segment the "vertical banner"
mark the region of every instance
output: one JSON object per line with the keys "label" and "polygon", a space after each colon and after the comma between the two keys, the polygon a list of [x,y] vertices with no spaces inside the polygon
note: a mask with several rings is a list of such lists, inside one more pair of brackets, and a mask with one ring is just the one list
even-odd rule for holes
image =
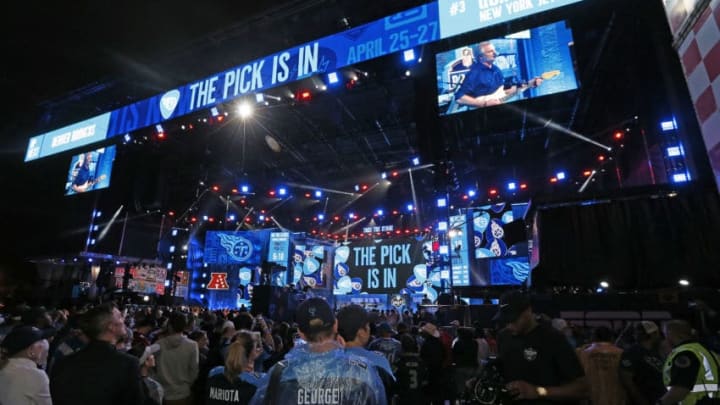
{"label": "vertical banner", "polygon": [[319,288],[326,286],[322,271],[326,258],[325,246],[312,243],[308,243],[301,239],[293,241],[293,252],[291,264],[292,278],[291,283],[302,287]]}
{"label": "vertical banner", "polygon": [[449,228],[448,235],[450,242],[451,269],[453,286],[466,286],[470,285],[468,244],[467,241],[471,229],[468,223],[466,215],[457,215],[449,217]]}

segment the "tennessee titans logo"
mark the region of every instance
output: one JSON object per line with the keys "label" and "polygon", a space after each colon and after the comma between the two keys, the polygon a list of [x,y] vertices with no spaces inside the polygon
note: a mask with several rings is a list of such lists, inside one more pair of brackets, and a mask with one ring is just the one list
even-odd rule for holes
{"label": "tennessee titans logo", "polygon": [[245,238],[238,236],[223,234],[219,234],[221,244],[225,249],[228,255],[234,260],[242,262],[248,260],[251,256],[253,252],[253,246],[251,242]]}

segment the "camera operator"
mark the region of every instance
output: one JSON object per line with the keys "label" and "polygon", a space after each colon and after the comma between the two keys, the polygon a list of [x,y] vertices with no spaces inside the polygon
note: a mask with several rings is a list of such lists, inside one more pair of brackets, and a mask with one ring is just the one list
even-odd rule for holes
{"label": "camera operator", "polygon": [[559,403],[568,404],[577,403],[588,396],[588,388],[585,379],[583,369],[574,351],[565,338],[547,322],[538,322],[532,310],[529,297],[521,291],[510,291],[503,294],[500,300],[499,310],[493,319],[506,325],[498,337],[498,357],[502,364],[502,373],[509,393],[519,404],[532,404],[537,405]]}

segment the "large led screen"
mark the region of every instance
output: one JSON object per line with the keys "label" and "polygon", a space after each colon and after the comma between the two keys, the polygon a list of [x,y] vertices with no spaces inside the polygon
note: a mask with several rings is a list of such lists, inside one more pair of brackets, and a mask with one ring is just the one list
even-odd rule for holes
{"label": "large led screen", "polygon": [[72,195],[101,189],[108,188],[110,184],[110,179],[116,152],[116,145],[111,146],[81,153],[72,157],[66,180],[65,189],[65,195]]}
{"label": "large led screen", "polygon": [[572,33],[564,21],[526,30],[499,38],[477,41],[436,55],[436,67],[439,115],[446,115],[509,103],[574,90],[578,88],[571,49],[573,42]]}

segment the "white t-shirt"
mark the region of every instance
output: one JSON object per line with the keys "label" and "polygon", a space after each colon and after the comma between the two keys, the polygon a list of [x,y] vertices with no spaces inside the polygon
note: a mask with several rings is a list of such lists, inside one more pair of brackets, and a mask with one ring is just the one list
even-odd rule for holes
{"label": "white t-shirt", "polygon": [[52,404],[49,386],[49,380],[47,374],[42,370],[37,367],[36,363],[29,359],[25,358],[11,358],[6,366],[0,370],[0,404],[16,404],[20,405],[27,404]]}

